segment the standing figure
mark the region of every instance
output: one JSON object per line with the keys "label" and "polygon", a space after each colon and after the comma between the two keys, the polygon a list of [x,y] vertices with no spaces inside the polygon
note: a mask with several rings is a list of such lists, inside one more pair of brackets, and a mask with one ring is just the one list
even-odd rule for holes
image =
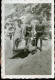
{"label": "standing figure", "polygon": [[36,32],[36,52],[37,50],[38,39],[40,38],[40,51],[42,51],[42,37],[41,37],[44,33],[44,26],[42,17],[39,18],[39,22],[40,23],[36,24],[35,28]]}
{"label": "standing figure", "polygon": [[12,38],[12,33],[10,33],[9,35],[10,37],[10,41]]}
{"label": "standing figure", "polygon": [[21,40],[21,24],[22,24],[21,20],[17,19],[19,20],[15,20],[15,24],[14,37],[14,49],[17,49],[18,47],[18,45]]}
{"label": "standing figure", "polygon": [[26,24],[26,29],[25,29],[26,31],[25,36],[26,40],[26,44],[27,46],[28,41],[32,36],[32,24],[31,26],[30,21],[27,26]]}

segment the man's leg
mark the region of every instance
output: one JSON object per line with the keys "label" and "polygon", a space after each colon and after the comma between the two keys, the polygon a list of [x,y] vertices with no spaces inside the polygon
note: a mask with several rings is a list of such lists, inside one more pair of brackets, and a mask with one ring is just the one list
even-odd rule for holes
{"label": "man's leg", "polygon": [[41,35],[40,40],[40,51],[42,51],[42,41],[44,37],[44,35]]}
{"label": "man's leg", "polygon": [[16,47],[16,41],[18,40],[15,40],[13,46],[13,55],[15,53]]}
{"label": "man's leg", "polygon": [[40,39],[40,51],[42,51],[42,39]]}
{"label": "man's leg", "polygon": [[37,47],[38,41],[38,37],[36,35],[36,50],[37,52]]}

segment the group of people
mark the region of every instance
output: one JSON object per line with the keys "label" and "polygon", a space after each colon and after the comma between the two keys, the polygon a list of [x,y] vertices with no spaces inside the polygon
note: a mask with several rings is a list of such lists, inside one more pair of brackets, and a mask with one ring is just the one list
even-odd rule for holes
{"label": "group of people", "polygon": [[[24,49],[27,50],[28,48],[29,51],[33,51],[33,50],[37,51],[38,46],[37,48],[39,38],[40,40],[40,47],[39,48],[41,52],[42,50],[42,41],[44,34],[45,29],[45,25],[43,23],[43,19],[41,16],[38,21],[38,23],[37,21],[34,27],[31,23],[31,21],[28,21],[28,22],[24,24],[21,19],[17,19],[13,20],[13,23],[12,21],[13,24],[13,28],[11,24],[11,27],[9,27],[13,29],[12,33],[10,30],[9,32],[10,40],[13,40],[13,51],[18,50]],[[9,29],[9,28],[8,27],[8,29]],[[13,37],[13,38],[12,39],[12,37]],[[20,48],[20,46],[21,46],[21,47]]]}
{"label": "group of people", "polygon": [[[29,21],[26,25],[25,23],[25,26],[21,26],[23,25],[23,22],[19,19],[15,20],[15,27],[14,40],[14,50],[15,48],[18,49],[19,43],[23,40],[21,39],[25,40],[25,48],[29,47],[28,44],[29,43],[31,43],[31,45],[36,47],[35,50],[36,48],[36,52],[37,50],[37,46],[39,38],[40,38],[40,51],[42,51],[42,41],[43,37],[42,37],[44,34],[44,27],[45,27],[42,21],[43,21],[43,18],[41,17],[40,16],[38,24],[35,25],[35,29],[32,25],[31,24]],[[34,28],[35,30],[35,31],[34,33]],[[23,46],[23,45],[22,44],[22,46]]]}

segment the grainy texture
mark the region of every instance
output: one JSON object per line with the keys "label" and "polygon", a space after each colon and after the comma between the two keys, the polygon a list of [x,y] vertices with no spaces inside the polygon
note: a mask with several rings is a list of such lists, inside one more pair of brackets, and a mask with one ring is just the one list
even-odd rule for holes
{"label": "grainy texture", "polygon": [[[9,59],[12,55],[13,54],[12,51],[11,46],[13,45],[10,44],[10,40],[8,39],[6,40],[5,51],[5,73],[8,75],[18,75],[16,74],[21,75],[36,75],[34,74],[39,75],[50,75],[51,73],[51,48],[50,46],[48,50],[47,46],[48,48],[48,45],[52,42],[48,41],[51,42],[47,45],[43,45],[43,50],[41,53],[39,50],[33,55],[30,53],[27,57],[23,58],[23,59],[18,57],[18,58],[13,59]],[[44,42],[45,44],[48,42]],[[8,44],[8,42],[9,42],[9,43]]]}
{"label": "grainy texture", "polygon": [[[4,39],[5,43],[5,47],[4,45],[5,49],[5,74],[8,75],[51,75],[52,64],[51,63],[51,58],[52,54],[51,56],[52,44],[51,46],[52,39],[50,38],[51,36],[50,32],[51,33],[52,33],[51,30],[51,12],[50,14],[51,8],[51,4],[26,4],[25,6],[23,3],[21,7],[21,4],[6,4],[5,7],[5,27],[4,25],[5,33],[5,37]],[[41,49],[39,49],[35,48],[37,49],[35,53],[35,54],[28,53],[30,54],[27,57],[23,58],[23,59],[18,56],[18,57],[14,59],[10,59],[10,58],[13,54],[13,52],[15,41],[18,37],[19,39],[21,35],[21,31],[23,33],[21,38],[22,39],[20,43],[16,49],[18,48],[21,49],[26,46],[24,41],[28,41],[26,40],[24,39],[26,38],[23,39],[27,25],[30,27],[31,25],[31,29],[33,26],[34,30],[31,32],[30,29],[28,29],[30,30],[26,32],[29,34],[31,35],[27,36],[27,35],[25,36],[30,37],[29,41],[31,40],[30,39],[32,39],[33,39],[32,33],[33,33],[34,36],[37,32],[41,33],[43,30],[42,31],[43,27],[44,24],[46,35],[44,35],[45,39],[43,40],[42,47],[42,52],[40,51]],[[33,49],[33,45],[31,45],[31,42],[29,42],[29,44],[28,43],[28,42],[26,43],[30,46],[28,47],[29,49],[27,50],[31,50]],[[40,48],[40,40],[38,40],[38,45],[36,43],[35,46],[36,47],[38,46]],[[24,24],[20,24],[17,20],[21,20],[23,23]],[[39,32],[38,29],[37,31],[35,27],[39,27],[37,29],[39,28],[40,29]],[[44,36],[41,36],[41,40],[43,37]],[[22,27],[23,32],[21,30]],[[39,34],[38,37],[40,37]],[[41,20],[42,22],[39,21]],[[31,33],[31,34],[30,34],[30,31]],[[47,34],[47,38],[46,36]],[[32,37],[30,38],[31,37],[28,36],[30,36]],[[12,36],[12,40],[11,38]],[[37,37],[36,38],[37,40]],[[15,46],[16,48],[16,45]]]}

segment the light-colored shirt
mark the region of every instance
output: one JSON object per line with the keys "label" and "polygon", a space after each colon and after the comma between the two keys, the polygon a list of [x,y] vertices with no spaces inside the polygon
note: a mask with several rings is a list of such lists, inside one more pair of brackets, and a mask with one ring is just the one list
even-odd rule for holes
{"label": "light-colored shirt", "polygon": [[15,28],[14,40],[17,40],[15,39],[20,38],[21,34],[21,27],[20,29],[17,25]]}

